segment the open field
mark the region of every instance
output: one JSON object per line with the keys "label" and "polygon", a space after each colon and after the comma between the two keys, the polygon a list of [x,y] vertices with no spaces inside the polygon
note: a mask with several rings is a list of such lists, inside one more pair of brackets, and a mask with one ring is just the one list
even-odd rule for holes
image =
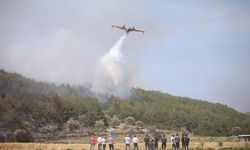
{"label": "open field", "polygon": [[[89,136],[76,135],[72,135],[70,136],[66,136],[50,138],[38,138],[33,142],[40,143],[66,143],[75,144],[79,143],[88,144],[89,142]],[[208,142],[238,142],[238,139],[233,138],[229,137],[210,137],[198,136],[194,136],[191,134],[189,134],[189,135],[191,142],[197,142],[201,143]],[[117,133],[113,138],[114,142],[117,143],[122,143],[126,134],[124,133]],[[141,134],[136,134],[139,140],[139,142],[142,142],[145,136],[145,133]],[[171,134],[165,134],[167,138],[168,142],[170,140]],[[104,133],[100,135],[104,135],[108,136],[108,133]],[[133,137],[133,135],[130,136]],[[177,132],[172,132],[175,133]],[[166,133],[165,131],[164,133]]]}
{"label": "open field", "polygon": [[[49,144],[41,143],[1,143],[0,146],[0,150],[88,150],[89,148],[89,144],[57,144],[47,143]],[[250,150],[250,142],[207,142],[203,143],[197,142],[191,142],[190,145],[190,149],[248,149]],[[118,150],[124,150],[125,147],[123,143],[118,143],[116,144],[115,145],[115,149]],[[140,142],[139,147],[140,149],[144,149],[144,144]],[[169,143],[168,142],[167,149],[169,149],[171,148]],[[97,149],[97,145],[96,144],[95,149]],[[132,149],[132,145],[131,143],[131,147]],[[161,145],[160,143],[159,146]]]}

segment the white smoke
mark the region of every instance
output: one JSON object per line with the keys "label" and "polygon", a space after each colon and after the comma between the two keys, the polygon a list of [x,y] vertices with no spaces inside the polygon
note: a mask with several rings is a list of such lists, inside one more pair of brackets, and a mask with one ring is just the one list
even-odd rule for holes
{"label": "white smoke", "polygon": [[126,40],[126,35],[122,35],[119,39],[109,51],[101,58],[100,65],[100,66],[96,68],[100,68],[100,72],[98,73],[98,77],[96,77],[97,83],[94,84],[94,89],[92,89],[96,92],[101,92],[101,93],[110,95],[110,94],[124,97],[128,97],[130,94],[130,89],[129,91],[131,80],[133,75],[129,73],[133,72],[126,61],[123,53],[122,52],[122,48],[125,38]]}
{"label": "white smoke", "polygon": [[120,37],[120,38],[116,43],[110,50],[102,59],[101,61],[103,65],[112,79],[113,84],[116,86],[120,85],[122,81],[123,77],[122,66],[124,62],[123,61],[123,55],[121,51],[122,50],[121,48],[125,39],[126,39],[126,35],[124,35]]}

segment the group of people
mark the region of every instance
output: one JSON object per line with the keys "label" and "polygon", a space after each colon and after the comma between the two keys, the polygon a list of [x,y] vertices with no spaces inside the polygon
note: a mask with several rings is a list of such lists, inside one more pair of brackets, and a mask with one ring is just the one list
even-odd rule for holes
{"label": "group of people", "polygon": [[[171,138],[171,149],[174,150],[179,150],[180,148],[180,141],[182,145],[182,149],[185,150],[187,150],[189,148],[189,144],[190,140],[188,136],[186,135],[182,135],[181,140],[180,138],[177,133],[175,137],[174,134],[173,134]],[[154,138],[150,138],[150,137],[147,133],[145,137],[144,136],[145,150],[158,150],[158,146],[159,136],[155,136]],[[161,139],[161,144],[162,142],[161,148],[162,150],[166,150],[167,144],[167,138],[164,134],[160,137]]]}
{"label": "group of people", "polygon": [[89,140],[90,144],[90,150],[94,150],[94,147],[97,142],[98,146],[98,150],[106,150],[106,144],[110,145],[109,146],[109,150],[114,150],[114,146],[113,139],[111,135],[107,136],[109,137],[107,139],[106,136],[98,136],[96,140],[95,137],[95,136],[96,135],[92,134]]}
{"label": "group of people", "polygon": [[189,144],[190,140],[188,136],[186,135],[182,135],[181,140],[180,138],[177,133],[175,137],[174,134],[171,136],[171,149],[174,150],[179,150],[180,146],[180,141],[182,145],[182,149],[186,150],[189,149]]}
{"label": "group of people", "polygon": [[[98,150],[106,150],[106,144],[110,145],[109,146],[109,150],[114,150],[114,144],[112,136],[110,134],[107,139],[105,136],[98,136],[96,140],[94,135],[93,134],[90,138],[90,150],[94,150],[95,143],[97,142],[98,146]],[[166,150],[167,144],[167,137],[163,134],[161,137],[157,136],[156,136],[152,138],[147,134],[146,135],[144,138],[145,150],[158,150],[158,146],[159,138],[161,139],[161,144],[162,142],[161,148],[162,150]],[[172,150],[179,150],[180,148],[180,142],[183,150],[187,150],[189,147],[190,138],[186,135],[182,135],[182,137],[180,138],[177,133],[175,137],[173,133],[170,140]],[[125,145],[125,150],[130,150],[130,147],[131,139],[129,135],[126,135],[124,139]],[[135,134],[132,140],[134,150],[139,150],[139,145],[138,147],[139,140]]]}

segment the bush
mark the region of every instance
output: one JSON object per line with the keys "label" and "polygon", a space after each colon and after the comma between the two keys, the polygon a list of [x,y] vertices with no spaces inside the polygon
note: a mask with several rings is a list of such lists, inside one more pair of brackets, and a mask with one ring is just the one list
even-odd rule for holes
{"label": "bush", "polygon": [[97,121],[96,121],[95,125],[95,129],[100,132],[105,130],[105,125],[103,121],[104,120],[99,120]]}
{"label": "bush", "polygon": [[231,131],[232,135],[237,136],[240,134],[241,130],[241,128],[237,126],[235,127],[233,127]]}
{"label": "bush", "polygon": [[222,142],[218,142],[219,147],[223,147],[223,143]]}
{"label": "bush", "polygon": [[145,124],[141,121],[136,121],[135,125],[137,126],[135,127],[141,127],[141,129],[144,125]]}
{"label": "bush", "polygon": [[73,131],[77,129],[79,129],[80,125],[79,121],[74,119],[75,118],[71,118],[67,121],[66,126],[67,130],[72,131]]}
{"label": "bush", "polygon": [[15,129],[14,135],[16,143],[17,142],[31,142],[32,140],[32,135],[27,131],[21,129],[17,129],[16,131]]}
{"label": "bush", "polygon": [[11,132],[7,132],[5,138],[5,142],[14,142],[15,141],[14,134]]}
{"label": "bush", "polygon": [[124,120],[125,122],[125,124],[130,125],[134,125],[135,123],[135,119],[132,117],[128,117]]}
{"label": "bush", "polygon": [[111,127],[115,127],[119,125],[120,123],[120,119],[116,116],[118,115],[114,115],[112,119],[111,120],[110,125]]}
{"label": "bush", "polygon": [[51,133],[55,133],[58,128],[57,125],[51,124],[53,125],[47,125],[43,127],[42,127],[38,130],[42,133],[46,134]]}
{"label": "bush", "polygon": [[81,125],[85,125],[87,122],[86,123],[87,117],[84,115],[80,115],[78,118],[79,121]]}

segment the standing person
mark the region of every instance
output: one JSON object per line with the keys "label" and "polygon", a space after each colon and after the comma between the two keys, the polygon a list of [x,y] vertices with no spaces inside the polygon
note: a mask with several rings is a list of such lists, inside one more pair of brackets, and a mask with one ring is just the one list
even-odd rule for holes
{"label": "standing person", "polygon": [[102,144],[103,150],[106,150],[106,136],[103,136],[102,139]]}
{"label": "standing person", "polygon": [[162,150],[166,150],[166,146],[167,140],[166,136],[163,134],[161,141],[162,139]]}
{"label": "standing person", "polygon": [[158,135],[155,135],[154,141],[155,143],[154,142],[155,150],[158,150],[158,139],[159,141]]}
{"label": "standing person", "polygon": [[189,135],[185,135],[185,140],[184,141],[185,145],[185,149],[188,150],[189,148],[189,144],[190,140],[188,136]]}
{"label": "standing person", "polygon": [[175,150],[176,149],[175,142],[174,134],[172,134],[171,139],[171,150]]}
{"label": "standing person", "polygon": [[90,150],[94,150],[95,142],[95,138],[93,133],[89,139],[90,146]]}
{"label": "standing person", "polygon": [[140,149],[138,147],[138,139],[136,135],[135,134],[132,140],[132,141],[134,144],[134,149],[138,149],[136,150]]}
{"label": "standing person", "polygon": [[180,137],[178,135],[178,133],[177,133],[175,138],[176,150],[179,150]]}
{"label": "standing person", "polygon": [[154,150],[155,148],[155,143],[153,138],[152,138],[149,145],[149,150]]}
{"label": "standing person", "polygon": [[183,133],[181,139],[182,149],[184,150],[185,148],[185,138]]}
{"label": "standing person", "polygon": [[124,137],[125,145],[125,150],[130,150],[130,138],[128,134],[127,134],[125,138]]}
{"label": "standing person", "polygon": [[110,134],[107,140],[109,145],[109,149],[112,150],[114,150],[114,146],[113,139],[111,135]]}
{"label": "standing person", "polygon": [[148,150],[149,146],[150,138],[147,133],[145,137],[144,136],[145,149],[146,150]]}
{"label": "standing person", "polygon": [[99,135],[97,139],[98,146],[98,150],[102,150],[102,137]]}

